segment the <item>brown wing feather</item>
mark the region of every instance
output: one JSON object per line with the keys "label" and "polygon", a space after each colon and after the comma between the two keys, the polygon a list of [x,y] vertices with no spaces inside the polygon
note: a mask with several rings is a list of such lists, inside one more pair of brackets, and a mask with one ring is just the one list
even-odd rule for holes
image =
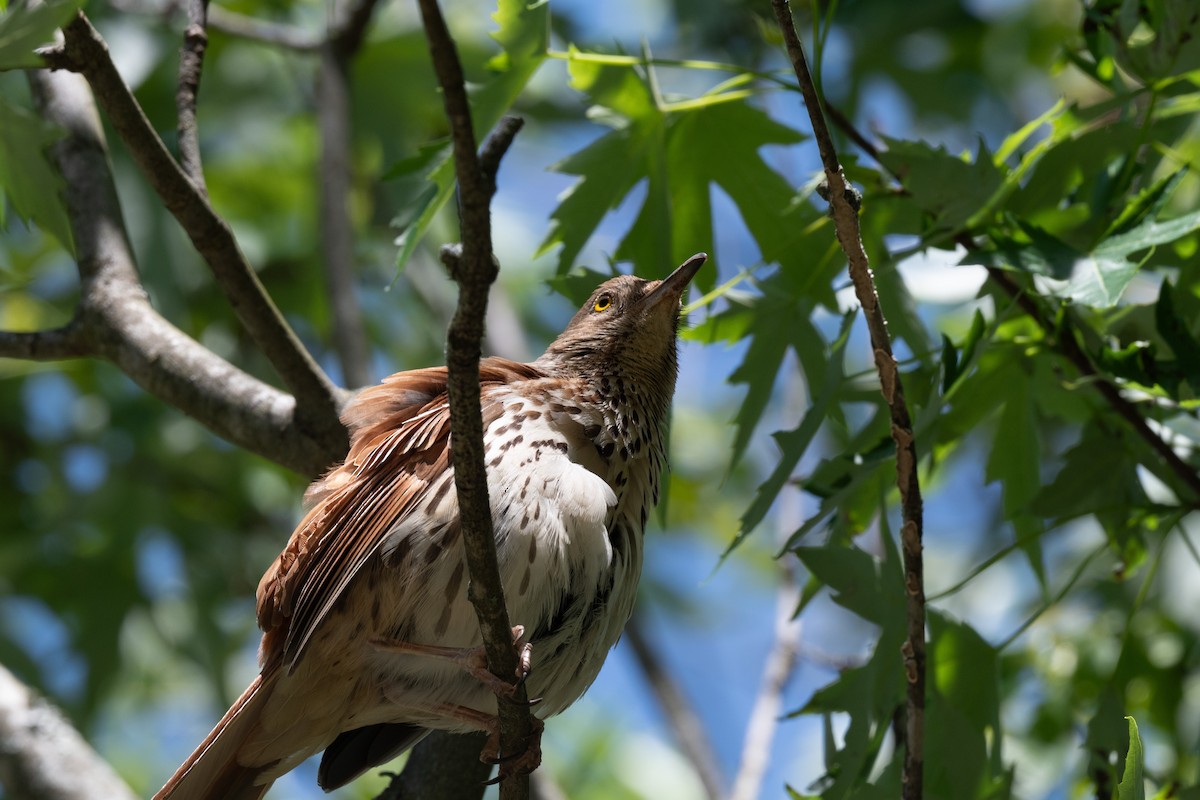
{"label": "brown wing feather", "polygon": [[[296,664],[315,630],[339,599],[352,579],[377,551],[390,529],[422,499],[429,485],[449,468],[449,417],[444,366],[394,374],[378,386],[362,391],[347,406],[341,417],[352,433],[350,450],[345,462],[314,483],[305,495],[312,506],[294,532],[284,550],[262,578],[258,590],[258,622],[265,633],[261,657],[265,666],[282,661],[289,670]],[[486,403],[488,387],[545,376],[533,366],[491,357],[480,363],[480,381],[485,397],[485,426],[499,411],[499,405]]]}

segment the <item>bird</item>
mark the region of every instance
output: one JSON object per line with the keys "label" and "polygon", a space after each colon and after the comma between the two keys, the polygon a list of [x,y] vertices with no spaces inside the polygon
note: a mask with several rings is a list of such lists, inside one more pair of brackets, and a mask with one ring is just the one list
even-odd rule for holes
{"label": "bird", "polygon": [[[307,488],[305,514],[257,588],[257,622],[263,632],[259,655],[260,673],[158,793],[154,800],[259,800],[281,775],[322,751],[317,783],[328,792],[409,749],[432,730],[495,733],[498,699],[479,664],[482,638],[474,610],[467,597],[467,577],[451,454],[446,367],[398,372],[351,398],[341,414],[351,438],[347,457]],[[699,252],[660,281],[622,274],[601,283],[539,359],[525,364],[493,356],[479,362],[485,466],[500,576],[530,696],[541,699],[532,709],[537,722],[565,710],[589,688],[632,612],[643,559],[643,531],[658,500],[666,463],[665,436],[678,370],[677,339],[685,290],[708,256]]]}

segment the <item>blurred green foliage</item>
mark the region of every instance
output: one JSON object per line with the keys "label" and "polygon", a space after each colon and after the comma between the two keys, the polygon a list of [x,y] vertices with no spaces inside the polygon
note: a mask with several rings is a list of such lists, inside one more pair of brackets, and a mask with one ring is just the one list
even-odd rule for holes
{"label": "blurred green foliage", "polygon": [[[1190,533],[1199,497],[1092,387],[1108,380],[1195,469],[1200,361],[1200,14],[1189,0],[860,2],[798,5],[829,105],[879,149],[865,154],[840,130],[843,164],[864,193],[863,235],[900,356],[931,511],[927,529],[930,597],[926,788],[928,798],[1070,796],[1189,797],[1200,795],[1200,631],[1195,614],[1200,558]],[[470,3],[447,4],[477,102],[479,132],[509,109],[529,117],[537,135],[572,142],[551,167],[570,187],[529,233],[524,251],[573,302],[607,271],[601,252],[655,278],[698,249],[717,253],[721,273],[705,272],[689,339],[733,354],[721,376],[745,390],[736,408],[680,397],[688,436],[676,438],[668,527],[697,530],[770,575],[771,527],[784,528],[782,558],[802,571],[802,613],[821,614],[820,597],[870,625],[859,658],[792,710],[821,719],[825,774],[804,776],[793,797],[895,798],[900,779],[895,730],[903,699],[903,620],[889,423],[856,315],[846,312],[844,261],[815,190],[817,164],[766,2],[654,3],[664,28],[615,45],[591,34],[595,8],[503,0],[490,28]],[[231,447],[141,391],[106,363],[32,364],[0,361],[0,661],[65,705],[87,731],[113,707],[148,707],[203,674],[220,704],[241,690],[232,667],[255,636],[248,600],[296,514],[302,479]],[[386,6],[354,67],[353,214],[360,293],[379,372],[438,362],[446,307],[430,253],[455,236],[445,123],[413,7]],[[199,115],[209,188],[272,295],[322,362],[334,370],[318,243],[313,57],[213,32]],[[0,178],[10,213],[0,216],[0,330],[32,330],[63,323],[76,296],[57,179],[42,156],[48,133],[32,113],[18,73],[0,74]],[[112,156],[143,277],[158,309],[189,334],[246,370],[272,378],[184,238],[115,143]],[[107,37],[154,126],[172,139],[179,23],[97,5],[87,10]],[[613,733],[585,726],[553,767],[572,797],[638,796],[613,776]],[[38,18],[9,11],[0,21],[0,65],[17,65],[70,6],[50,3]],[[500,288],[543,340],[563,317],[518,269]],[[229,8],[320,31],[322,5],[243,1]],[[717,616],[651,579],[645,601],[668,615]],[[1067,339],[1096,367],[1086,376],[1062,354]],[[805,492],[804,514],[791,521],[776,500]],[[948,274],[974,276],[974,288],[938,295]],[[930,262],[960,266],[923,278]],[[982,267],[1020,289],[1012,297]]]}

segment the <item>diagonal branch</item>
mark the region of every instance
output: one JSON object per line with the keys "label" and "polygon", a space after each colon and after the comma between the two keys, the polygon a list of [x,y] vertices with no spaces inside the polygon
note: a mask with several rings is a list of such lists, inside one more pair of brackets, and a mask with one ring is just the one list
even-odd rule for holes
{"label": "diagonal branch", "polygon": [[[447,361],[454,471],[470,581],[468,595],[478,615],[490,671],[502,680],[516,684],[517,655],[499,573],[485,471],[480,400],[479,369],[488,292],[499,270],[492,251],[490,208],[495,177],[486,175],[479,158],[461,64],[453,41],[436,0],[419,0],[419,7],[451,131],[458,189],[462,247],[443,251],[443,258],[460,290],[458,306],[448,331]],[[518,684],[513,702],[498,702],[501,753],[523,754],[536,741],[524,684]],[[529,776],[513,773],[504,777],[500,788],[502,800],[529,798]]]}
{"label": "diagonal branch", "polygon": [[90,746],[59,710],[20,681],[5,668],[0,667],[0,756],[0,781],[9,800],[86,800],[101,797],[111,800],[134,800],[137,796]]}
{"label": "diagonal branch", "polygon": [[923,795],[924,712],[925,706],[925,609],[922,543],[922,507],[914,436],[900,376],[866,254],[861,241],[856,193],[846,182],[835,149],[787,0],[770,0],[803,95],[827,179],[835,229],[838,241],[848,260],[850,276],[865,317],[885,400],[889,409],[896,448],[897,485],[900,493],[902,513],[901,542],[905,572],[907,639],[902,648],[907,686],[905,752],[902,779],[903,800],[918,800]]}
{"label": "diagonal branch", "polygon": [[239,319],[295,396],[298,421],[319,439],[326,441],[331,449],[345,449],[346,433],[337,416],[344,395],[329,381],[285,321],[240,250],[229,226],[217,215],[203,195],[173,159],[114,66],[106,44],[82,13],[64,28],[65,42],[61,57],[54,58],[55,67],[67,62],[72,70],[83,73],[107,115],[156,193],[181,225],[212,271]]}
{"label": "diagonal branch", "polygon": [[94,355],[112,361],[144,389],[201,422],[219,436],[310,477],[345,454],[345,439],[317,438],[295,421],[295,399],[232,366],[170,324],[150,304],[140,282],[122,218],[99,117],[85,80],[75,75],[34,70],[28,74],[34,99],[43,117],[67,134],[51,148],[52,157],[71,189],[66,198],[68,218],[76,246],[81,288],[79,307],[71,324],[53,331],[0,334],[0,355],[40,359]]}

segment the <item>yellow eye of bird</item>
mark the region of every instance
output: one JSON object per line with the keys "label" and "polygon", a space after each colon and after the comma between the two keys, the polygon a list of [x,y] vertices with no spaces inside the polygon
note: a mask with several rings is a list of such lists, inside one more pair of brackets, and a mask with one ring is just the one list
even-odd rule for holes
{"label": "yellow eye of bird", "polygon": [[603,294],[595,302],[593,306],[593,311],[598,312],[604,311],[611,307],[612,303],[611,295]]}

